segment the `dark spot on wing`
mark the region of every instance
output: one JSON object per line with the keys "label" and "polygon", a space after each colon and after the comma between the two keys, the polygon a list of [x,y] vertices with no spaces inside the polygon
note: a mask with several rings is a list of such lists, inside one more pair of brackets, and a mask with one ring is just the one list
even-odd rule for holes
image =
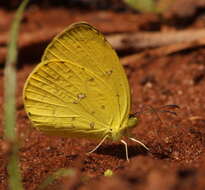
{"label": "dark spot on wing", "polygon": [[88,81],[92,82],[92,81],[96,80],[93,78],[89,78]]}
{"label": "dark spot on wing", "polygon": [[113,70],[108,70],[110,71],[106,71],[106,75],[109,76],[113,73]]}
{"label": "dark spot on wing", "polygon": [[95,123],[93,122],[90,123],[90,128],[93,129],[94,129]]}
{"label": "dark spot on wing", "polygon": [[83,99],[86,98],[86,94],[84,93],[79,93],[78,95],[77,93],[77,98],[79,99]]}
{"label": "dark spot on wing", "polygon": [[78,104],[78,102],[76,101],[71,102],[74,104]]}
{"label": "dark spot on wing", "polygon": [[74,129],[76,127],[72,124],[68,127]]}

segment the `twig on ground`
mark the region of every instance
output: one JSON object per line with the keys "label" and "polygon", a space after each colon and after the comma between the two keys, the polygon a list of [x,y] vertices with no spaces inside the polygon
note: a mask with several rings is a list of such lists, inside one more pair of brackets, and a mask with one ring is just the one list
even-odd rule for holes
{"label": "twig on ground", "polygon": [[205,46],[205,37],[194,41],[188,42],[183,42],[170,45],[160,47],[153,49],[147,50],[143,52],[133,54],[125,57],[121,59],[121,63],[124,65],[128,65],[137,61],[145,57],[149,57],[148,56],[153,58],[165,56],[184,50],[195,48],[203,46]]}

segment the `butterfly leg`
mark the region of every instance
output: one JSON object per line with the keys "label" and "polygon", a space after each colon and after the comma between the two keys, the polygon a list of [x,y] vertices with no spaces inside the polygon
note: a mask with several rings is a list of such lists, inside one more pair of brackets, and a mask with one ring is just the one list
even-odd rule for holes
{"label": "butterfly leg", "polygon": [[120,141],[125,145],[126,157],[126,158],[129,163],[128,150],[127,143],[123,140]]}
{"label": "butterfly leg", "polygon": [[139,144],[145,148],[145,149],[149,151],[149,148],[144,144],[140,141],[134,138],[129,137],[129,139]]}
{"label": "butterfly leg", "polygon": [[87,153],[88,154],[90,154],[97,150],[102,144],[106,139],[108,136],[109,135],[106,135],[95,148]]}

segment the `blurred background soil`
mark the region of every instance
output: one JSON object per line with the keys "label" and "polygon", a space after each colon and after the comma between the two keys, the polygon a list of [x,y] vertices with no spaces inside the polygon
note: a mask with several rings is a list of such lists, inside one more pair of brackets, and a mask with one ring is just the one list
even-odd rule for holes
{"label": "blurred background soil", "polygon": [[[23,18],[19,40],[19,58],[17,72],[17,125],[20,142],[20,160],[24,186],[26,190],[35,190],[42,181],[50,174],[60,168],[71,168],[77,173],[72,177],[65,177],[57,180],[47,188],[51,190],[58,189],[74,189],[85,190],[89,189],[108,190],[114,189],[123,190],[127,189],[148,190],[205,190],[205,42],[205,34],[204,30],[205,24],[205,0],[179,0],[172,2],[165,0],[163,5],[169,5],[163,13],[137,11],[122,1],[96,0],[46,1],[31,1]],[[160,113],[160,117],[163,122],[153,113],[141,114],[139,124],[133,131],[134,136],[150,148],[149,153],[138,145],[129,141],[129,152],[130,162],[126,162],[123,144],[106,141],[97,151],[90,155],[84,154],[94,148],[98,142],[94,142],[84,139],[69,139],[57,137],[49,137],[32,128],[24,110],[22,98],[22,91],[26,78],[35,66],[39,62],[44,49],[53,37],[70,24],[78,21],[85,21],[96,27],[106,35],[116,50],[127,73],[132,91],[132,113],[139,111],[145,105],[149,105],[155,108],[169,104],[177,104],[181,108],[176,110],[177,116],[164,113]],[[7,145],[3,139],[3,69],[7,50],[6,45],[8,41],[8,32],[14,14],[20,0],[0,1],[0,127],[0,189],[4,190],[8,189],[6,167],[8,154]],[[103,172],[110,168],[115,174],[111,177],[104,177]],[[136,41],[132,39],[133,34],[141,37]],[[179,40],[179,34],[182,30],[188,37],[181,35]],[[124,33],[129,37],[123,38]],[[146,41],[145,45],[138,46]],[[161,37],[156,38],[156,34]],[[193,35],[197,37],[192,39]]]}

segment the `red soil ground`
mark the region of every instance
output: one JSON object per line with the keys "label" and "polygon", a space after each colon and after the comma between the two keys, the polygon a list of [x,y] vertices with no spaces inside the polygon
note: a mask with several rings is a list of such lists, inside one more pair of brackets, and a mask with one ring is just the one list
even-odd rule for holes
{"label": "red soil ground", "polygon": [[[21,170],[22,170],[24,186],[26,190],[35,190],[42,181],[50,174],[60,168],[73,168],[76,172],[75,176],[57,180],[46,189],[78,189],[82,190],[93,189],[110,189],[167,190],[171,189],[182,190],[201,190],[205,189],[205,94],[205,48],[201,47],[187,51],[180,52],[167,56],[154,58],[154,57],[147,56],[125,67],[129,80],[132,91],[132,112],[139,111],[144,104],[156,107],[169,104],[178,104],[181,108],[177,112],[178,116],[174,116],[167,114],[159,114],[164,121],[162,124],[156,114],[145,114],[140,117],[140,123],[133,131],[134,136],[143,142],[151,149],[148,153],[141,147],[133,142],[129,142],[129,150],[130,162],[128,163],[125,158],[124,146],[118,143],[108,142],[104,143],[97,151],[90,155],[86,155],[85,153],[95,147],[97,142],[92,142],[85,139],[68,139],[57,137],[50,137],[43,134],[32,128],[30,122],[25,113],[22,100],[22,88],[27,77],[35,66],[24,60],[40,59],[40,55],[30,48],[29,58],[22,55],[17,72],[17,80],[18,84],[17,93],[17,124],[21,146],[20,151]],[[1,125],[0,132],[1,136],[0,145],[1,149],[0,160],[0,189],[7,189],[7,174],[6,170],[7,158],[4,150],[2,114],[3,96],[3,90],[0,90],[0,105],[1,103],[0,116]],[[113,24],[118,25],[118,29],[124,25],[124,31],[130,31],[129,26],[133,26],[133,23],[128,24],[125,19],[120,23],[116,21],[118,16],[113,14],[112,19],[107,22],[104,18],[100,29],[107,32],[112,29]],[[147,17],[144,17],[144,23],[141,15],[134,15],[136,20],[140,18],[140,23],[143,28],[152,28],[153,23],[148,21]],[[80,19],[84,20],[88,19],[90,24],[98,23],[100,26],[99,17],[94,18],[92,13],[85,13],[85,19],[83,19],[83,14],[81,14]],[[30,26],[38,19],[38,15],[45,14],[39,10],[39,14],[35,13],[35,17],[30,17],[29,22],[25,21],[23,27]],[[104,177],[103,174],[106,169],[111,169],[114,173],[114,177]],[[75,18],[67,18],[62,16],[62,22],[68,23],[78,19],[75,14]],[[0,89],[3,89],[3,69],[1,67],[0,72]],[[60,17],[61,11],[56,10],[56,14]],[[54,22],[48,19],[46,22],[51,24]],[[201,20],[200,26],[204,25],[205,21]],[[136,23],[135,28],[140,29],[139,24]],[[174,26],[170,26],[167,28],[174,28]],[[191,27],[198,24],[194,23]],[[108,15],[111,13],[103,13]],[[126,17],[130,18],[130,14]]]}

